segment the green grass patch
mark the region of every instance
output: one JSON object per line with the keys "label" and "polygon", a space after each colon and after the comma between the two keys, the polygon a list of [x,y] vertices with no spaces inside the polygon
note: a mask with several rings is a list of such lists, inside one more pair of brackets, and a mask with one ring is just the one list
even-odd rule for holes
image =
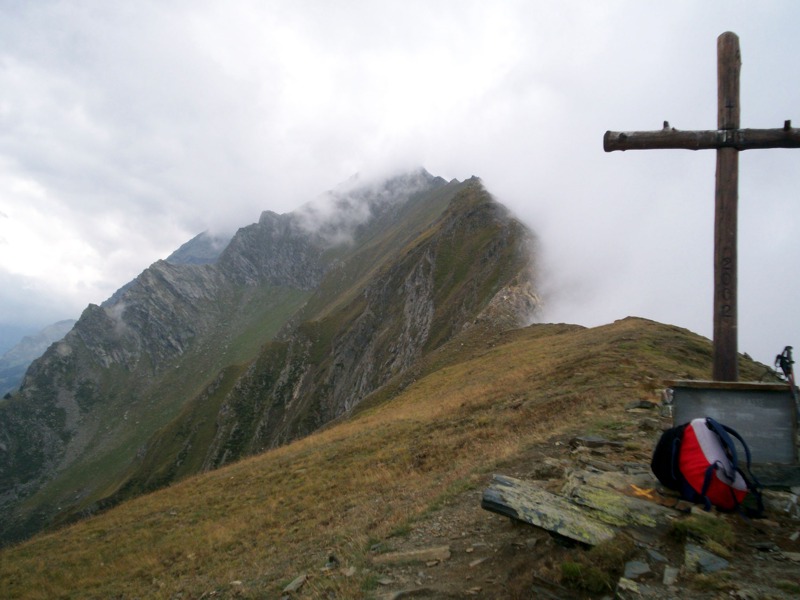
{"label": "green grass patch", "polygon": [[567,586],[592,593],[600,593],[612,591],[622,572],[626,563],[636,550],[633,540],[623,534],[618,534],[614,539],[603,542],[593,547],[588,551],[575,555],[561,564],[561,573],[562,583]]}
{"label": "green grass patch", "polygon": [[800,597],[800,585],[797,581],[785,580],[779,580],[775,582],[775,586],[782,591],[788,593],[793,594],[798,597]]}
{"label": "green grass patch", "polygon": [[730,554],[736,544],[736,537],[734,529],[724,518],[715,516],[695,513],[687,517],[672,521],[671,532],[676,538],[683,541],[688,538],[692,538],[700,542],[713,552]]}

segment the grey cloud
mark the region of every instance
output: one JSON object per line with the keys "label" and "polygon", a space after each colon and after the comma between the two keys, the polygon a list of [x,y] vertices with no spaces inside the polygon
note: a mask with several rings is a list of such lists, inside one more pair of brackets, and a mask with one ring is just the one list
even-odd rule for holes
{"label": "grey cloud", "polygon": [[[289,212],[350,176],[419,165],[446,179],[479,176],[494,194],[539,233],[550,300],[548,318],[595,325],[633,314],[678,324],[710,336],[710,285],[713,214],[713,153],[670,151],[603,154],[601,137],[606,129],[658,129],[665,118],[681,129],[707,129],[715,125],[715,37],[728,28],[740,34],[743,55],[742,116],[745,127],[779,127],[800,105],[800,65],[795,27],[800,7],[792,1],[753,4],[720,1],[649,3],[403,1],[318,3],[194,2],[81,3],[43,0],[35,3],[3,3],[0,7],[0,181],[33,180],[57,207],[58,226],[74,231],[94,248],[99,281],[86,285],[88,302],[99,303],[115,289],[201,231],[231,231],[256,220],[261,211]],[[800,151],[752,151],[740,160],[740,348],[766,361],[786,343],[798,343],[800,328],[788,316],[800,300],[800,289],[790,276],[798,254],[796,196]],[[0,211],[11,215],[12,190],[2,188]],[[18,307],[14,289],[0,294],[0,306]],[[330,200],[305,216],[338,214]]]}

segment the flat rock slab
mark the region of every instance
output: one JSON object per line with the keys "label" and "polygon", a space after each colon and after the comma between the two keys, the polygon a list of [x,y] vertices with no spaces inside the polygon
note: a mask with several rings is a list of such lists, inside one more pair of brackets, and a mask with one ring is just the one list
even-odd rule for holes
{"label": "flat rock slab", "polygon": [[577,504],[593,509],[595,517],[609,524],[619,526],[637,526],[656,527],[666,525],[681,513],[658,503],[660,499],[654,485],[654,481],[650,474],[635,476],[618,473],[593,473],[577,471],[571,474],[562,492]]}
{"label": "flat rock slab", "polygon": [[289,584],[283,589],[283,593],[294,593],[300,590],[308,580],[307,573],[299,576]]}
{"label": "flat rock slab", "polygon": [[647,562],[639,561],[629,561],[625,564],[623,577],[632,580],[637,580],[641,575],[649,574],[651,570]]}
{"label": "flat rock slab", "polygon": [[593,546],[613,538],[616,533],[612,527],[590,516],[587,511],[568,499],[545,490],[535,484],[510,477],[494,474],[492,484],[484,491],[481,504],[482,508],[544,529],[575,541]]}
{"label": "flat rock slab", "polygon": [[612,441],[602,437],[593,435],[576,436],[570,440],[570,444],[571,448],[584,447],[595,449],[600,448],[608,448],[621,449],[625,446],[622,442],[616,441]]}
{"label": "flat rock slab", "polygon": [[668,566],[664,569],[662,581],[663,585],[668,586],[672,586],[676,584],[678,580],[680,573],[680,569],[675,567],[670,567]]}
{"label": "flat rock slab", "polygon": [[429,548],[381,554],[372,558],[372,562],[377,565],[392,564],[398,564],[418,562],[444,561],[449,559],[451,555],[451,551],[449,546],[438,546]]}
{"label": "flat rock slab", "polygon": [[639,400],[626,404],[626,410],[655,410],[658,406],[658,404],[650,401],[644,400]]}
{"label": "flat rock slab", "polygon": [[713,573],[727,568],[731,565],[727,560],[693,544],[687,544],[685,548],[685,558],[684,563],[688,572],[693,573]]}

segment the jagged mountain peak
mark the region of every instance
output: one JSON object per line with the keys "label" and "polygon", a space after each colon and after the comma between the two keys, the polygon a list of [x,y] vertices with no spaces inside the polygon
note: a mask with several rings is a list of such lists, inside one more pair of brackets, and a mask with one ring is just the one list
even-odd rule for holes
{"label": "jagged mountain peak", "polygon": [[420,167],[410,171],[393,174],[387,177],[365,177],[357,173],[331,190],[304,204],[291,214],[294,224],[303,230],[314,235],[321,244],[329,247],[351,243],[357,229],[387,210],[397,205],[408,201],[415,195],[428,192],[447,183],[444,179],[432,175]]}
{"label": "jagged mountain peak", "polygon": [[398,190],[403,189],[410,190],[419,189],[433,184],[437,182],[444,182],[443,178],[430,174],[422,165],[418,167],[406,170],[395,170],[382,173],[368,174],[356,173],[333,188],[329,193],[340,195],[346,195],[356,193],[374,193],[383,190]]}
{"label": "jagged mountain peak", "polygon": [[[274,232],[279,231],[285,234],[290,232],[312,234],[315,242],[327,247],[350,243],[355,230],[390,205],[404,202],[414,195],[448,183],[443,178],[432,175],[422,167],[382,176],[367,176],[357,173],[328,191],[288,213],[279,214],[268,209],[261,213],[257,222],[242,229],[251,229],[255,226],[267,228]],[[165,260],[173,264],[210,264],[216,262],[228,246],[235,234],[215,233],[206,230],[185,243]],[[450,184],[457,184],[459,180],[453,179]]]}
{"label": "jagged mountain peak", "polygon": [[226,233],[213,233],[208,230],[206,230],[182,245],[169,256],[165,260],[173,264],[209,264],[215,262],[227,246],[234,234]]}

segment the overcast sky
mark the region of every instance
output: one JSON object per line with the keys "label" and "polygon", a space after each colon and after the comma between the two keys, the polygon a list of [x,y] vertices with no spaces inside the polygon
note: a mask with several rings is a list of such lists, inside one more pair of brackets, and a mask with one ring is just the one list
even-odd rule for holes
{"label": "overcast sky", "polygon": [[[743,59],[741,85],[742,127],[776,128],[792,117],[800,126],[800,3],[794,1],[574,2],[432,0],[370,1],[47,1],[0,0],[0,333],[0,349],[14,342],[11,327],[35,329],[62,318],[77,318],[88,303],[100,303],[151,264],[202,230],[234,230],[257,220],[262,209],[286,213],[357,173],[372,174],[420,165],[447,179],[479,176],[496,198],[513,209],[541,238],[542,287],[548,298],[547,320],[596,325],[634,315],[683,326],[710,338],[712,319],[714,152],[674,150],[604,153],[601,140],[606,130],[659,130],[664,120],[680,130],[716,128],[716,37],[727,29],[739,34]],[[786,344],[800,345],[800,291],[796,263],[800,253],[800,150],[753,150],[740,155],[739,268],[739,349],[769,364]]]}

